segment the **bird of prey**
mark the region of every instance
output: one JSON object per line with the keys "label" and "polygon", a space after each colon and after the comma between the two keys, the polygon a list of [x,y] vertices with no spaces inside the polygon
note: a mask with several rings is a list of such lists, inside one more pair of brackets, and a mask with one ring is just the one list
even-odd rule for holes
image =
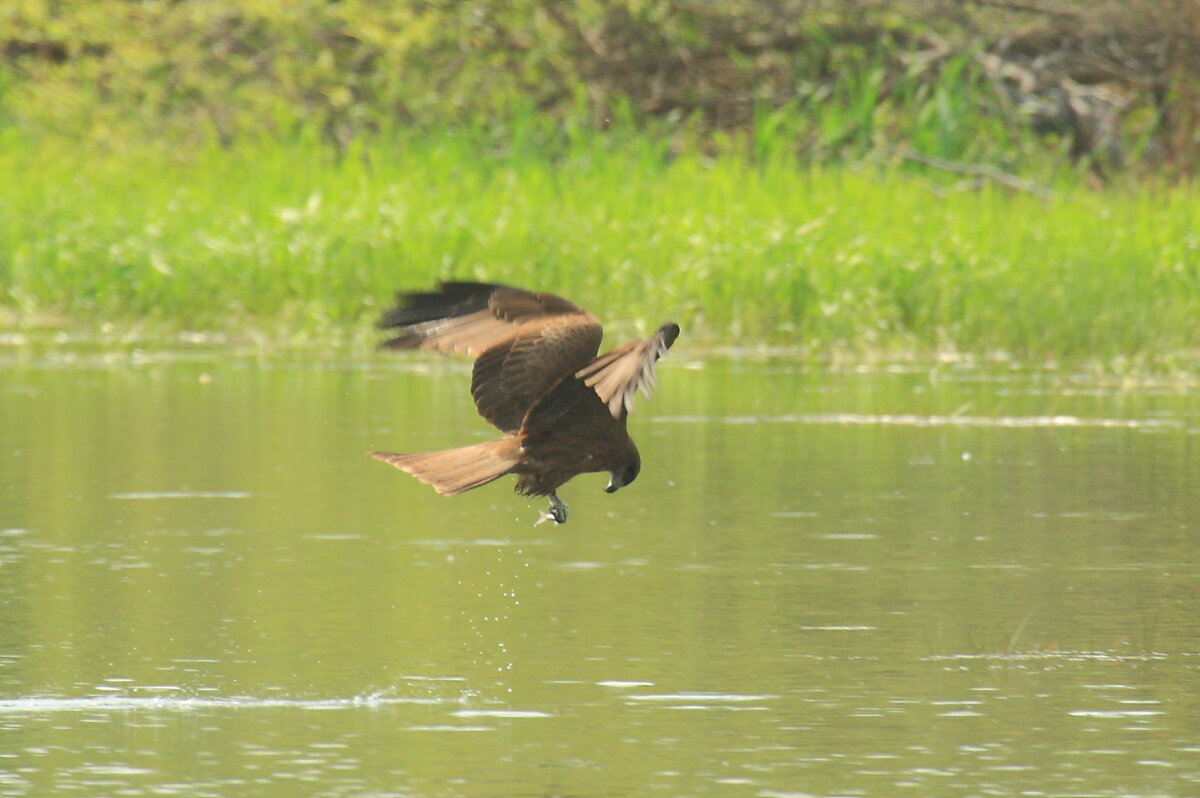
{"label": "bird of prey", "polygon": [[635,480],[640,470],[640,453],[626,431],[626,418],[639,388],[647,397],[655,385],[654,365],[678,337],[679,327],[668,321],[648,338],[629,342],[597,357],[603,329],[595,316],[559,296],[496,284],[442,281],[432,292],[398,293],[398,305],[383,315],[378,326],[399,331],[382,347],[465,354],[475,358],[470,389],[480,415],[505,434],[501,438],[455,449],[423,453],[370,452],[371,456],[403,470],[445,495],[456,495],[510,474],[517,475],[516,493],[531,496],[549,496],[551,506],[542,520],[567,521],[567,507],[556,494],[559,487],[580,473],[608,471],[611,478],[605,490],[611,493]]}

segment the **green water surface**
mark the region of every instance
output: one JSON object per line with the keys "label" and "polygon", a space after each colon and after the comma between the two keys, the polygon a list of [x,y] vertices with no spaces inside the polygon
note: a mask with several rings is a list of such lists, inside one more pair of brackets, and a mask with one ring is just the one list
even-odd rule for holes
{"label": "green water surface", "polygon": [[451,500],[363,454],[371,448],[410,451],[462,445],[494,434],[472,411],[466,363],[419,358],[251,357],[195,352],[110,356],[21,355],[0,363],[0,796],[1092,796],[1200,795],[1200,401],[1183,387],[1124,387],[1058,373],[914,368],[840,370],[792,360],[673,356],[661,365],[659,395],[639,402],[630,428],[644,455],[641,479],[609,497],[604,474],[579,477],[562,491],[571,522],[533,526],[545,503],[512,495],[508,479]]}

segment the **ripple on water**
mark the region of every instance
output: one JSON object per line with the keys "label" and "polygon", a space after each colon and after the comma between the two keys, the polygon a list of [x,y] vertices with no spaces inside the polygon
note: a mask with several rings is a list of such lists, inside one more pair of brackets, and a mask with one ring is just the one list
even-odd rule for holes
{"label": "ripple on water", "polygon": [[383,707],[398,705],[431,705],[461,703],[460,697],[392,697],[369,695],[346,698],[311,699],[265,698],[242,696],[229,697],[191,696],[149,696],[105,694],[85,697],[25,697],[0,700],[0,714],[42,714],[66,712],[113,711],[169,711],[180,712],[235,708],[240,709],[289,709],[320,710]]}
{"label": "ripple on water", "polygon": [[223,498],[228,499],[243,499],[252,497],[252,493],[241,491],[147,491],[145,492],[126,492],[109,494],[109,498],[128,500],[183,499],[188,499],[192,498],[205,499]]}
{"label": "ripple on water", "polygon": [[716,709],[739,710],[764,710],[768,707],[757,705],[780,697],[776,694],[747,694],[706,692],[691,692],[648,694],[632,694],[624,697],[624,701],[660,706],[673,709]]}
{"label": "ripple on water", "polygon": [[552,713],[536,710],[490,709],[463,709],[451,713],[454,717],[473,718],[539,718],[552,717]]}
{"label": "ripple on water", "polygon": [[1094,418],[1066,415],[996,416],[889,414],[825,413],[797,413],[788,414],[749,416],[707,416],[703,415],[653,416],[648,421],[659,423],[753,425],[761,424],[834,425],[941,427],[1051,428],[1107,428],[1145,430],[1179,429],[1183,427],[1181,420],[1170,418]]}
{"label": "ripple on water", "polygon": [[550,545],[552,541],[545,539],[525,539],[519,540],[482,538],[478,539],[449,539],[433,538],[435,539],[416,539],[404,541],[410,545],[438,549],[523,547],[530,546]]}
{"label": "ripple on water", "polygon": [[1151,652],[1131,654],[1121,654],[1105,651],[1065,651],[1033,651],[1000,653],[948,654],[940,654],[923,657],[924,661],[982,661],[1011,662],[1046,661],[1070,661],[1074,662],[1095,661],[1118,662],[1141,662],[1167,659],[1167,655],[1159,652]]}

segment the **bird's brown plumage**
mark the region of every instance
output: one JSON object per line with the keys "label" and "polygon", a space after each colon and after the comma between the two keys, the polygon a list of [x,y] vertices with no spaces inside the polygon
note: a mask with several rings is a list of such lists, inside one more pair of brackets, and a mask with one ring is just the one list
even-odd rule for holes
{"label": "bird's brown plumage", "polygon": [[560,297],[496,284],[444,281],[432,292],[400,293],[398,305],[384,314],[379,325],[399,332],[383,346],[395,349],[417,349],[474,356],[471,392],[480,415],[507,435],[502,439],[446,451],[414,454],[374,452],[370,455],[402,469],[446,495],[461,493],[510,473],[518,476],[516,490],[522,494],[551,496],[551,517],[561,524],[567,513],[555,490],[581,472],[610,471],[610,492],[634,480],[640,467],[639,453],[626,431],[626,416],[639,389],[648,395],[655,385],[653,365],[674,342],[680,328],[668,322],[647,339],[632,341],[598,357],[602,326],[590,313]]}

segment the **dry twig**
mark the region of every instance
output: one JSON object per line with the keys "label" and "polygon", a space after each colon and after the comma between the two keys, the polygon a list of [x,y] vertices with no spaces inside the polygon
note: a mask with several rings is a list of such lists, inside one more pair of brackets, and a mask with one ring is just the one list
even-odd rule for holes
{"label": "dry twig", "polygon": [[1055,191],[1032,181],[1025,179],[988,165],[962,163],[924,154],[908,148],[902,148],[896,151],[901,157],[939,169],[959,174],[964,174],[988,179],[1014,190],[1026,192],[1047,199],[1052,199],[1056,197]]}

